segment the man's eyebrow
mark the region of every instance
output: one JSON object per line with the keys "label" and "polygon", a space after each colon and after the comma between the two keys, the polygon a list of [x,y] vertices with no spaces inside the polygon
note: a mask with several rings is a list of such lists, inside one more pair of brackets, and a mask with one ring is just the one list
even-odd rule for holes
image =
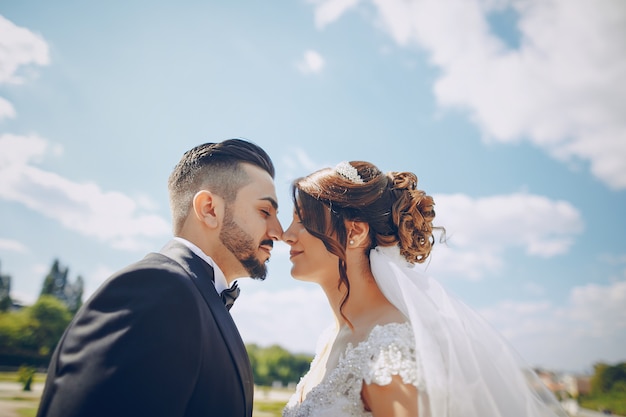
{"label": "man's eyebrow", "polygon": [[261,198],[261,200],[268,201],[272,205],[275,210],[278,210],[278,204],[276,200],[274,198],[270,197],[263,197],[265,198]]}

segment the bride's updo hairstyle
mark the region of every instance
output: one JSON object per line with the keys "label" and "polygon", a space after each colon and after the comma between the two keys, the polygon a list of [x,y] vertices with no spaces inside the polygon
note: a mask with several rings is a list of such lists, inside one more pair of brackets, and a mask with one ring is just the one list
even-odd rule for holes
{"label": "bride's updo hairstyle", "polygon": [[292,188],[292,197],[297,215],[308,232],[322,241],[327,250],[339,258],[340,285],[346,285],[347,293],[341,305],[342,308],[349,295],[350,287],[346,272],[346,259],[347,233],[344,220],[366,222],[370,227],[369,237],[370,245],[366,253],[377,246],[387,246],[398,245],[401,255],[410,263],[422,263],[427,259],[434,243],[433,230],[433,222],[435,215],[433,198],[417,188],[418,177],[410,172],[391,172],[384,174],[373,164],[363,161],[341,162],[334,168],[326,168],[294,181]]}

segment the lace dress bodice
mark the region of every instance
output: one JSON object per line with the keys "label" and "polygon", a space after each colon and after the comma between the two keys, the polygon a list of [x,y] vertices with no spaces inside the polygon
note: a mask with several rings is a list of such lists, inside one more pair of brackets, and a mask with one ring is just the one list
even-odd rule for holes
{"label": "lace dress bodice", "polygon": [[[314,417],[319,416],[354,417],[365,417],[373,415],[365,409],[361,397],[362,382],[367,384],[388,385],[394,375],[399,375],[405,384],[412,384],[421,390],[424,384],[421,379],[420,367],[416,360],[414,336],[410,323],[390,323],[375,326],[366,339],[355,346],[349,343],[334,369],[329,371],[322,381],[308,392],[302,402],[303,392],[307,379],[316,367],[326,365],[321,363],[323,350],[318,350],[309,371],[299,382],[293,395],[283,411],[283,417]],[[328,340],[326,344],[333,342]]]}

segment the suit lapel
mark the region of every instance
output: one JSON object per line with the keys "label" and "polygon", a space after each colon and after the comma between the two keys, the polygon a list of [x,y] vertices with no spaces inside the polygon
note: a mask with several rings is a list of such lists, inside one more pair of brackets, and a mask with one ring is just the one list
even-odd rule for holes
{"label": "suit lapel", "polygon": [[250,412],[246,415],[251,415],[253,392],[253,379],[247,352],[232,317],[224,305],[212,282],[214,278],[213,268],[195,254],[182,243],[172,240],[161,250],[162,254],[175,261],[187,272],[192,281],[198,289],[212,313],[229,350],[232,359],[235,364],[246,400],[246,409]]}

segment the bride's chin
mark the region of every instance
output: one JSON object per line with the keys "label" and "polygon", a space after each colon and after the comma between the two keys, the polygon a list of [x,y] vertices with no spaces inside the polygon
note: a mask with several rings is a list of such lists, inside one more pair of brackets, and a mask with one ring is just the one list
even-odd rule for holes
{"label": "bride's chin", "polygon": [[292,271],[291,275],[293,279],[301,282],[314,283],[318,283],[318,280],[316,279],[312,276],[305,274],[299,273],[295,273]]}
{"label": "bride's chin", "polygon": [[295,272],[293,267],[290,272],[292,278],[299,281],[306,281],[302,275],[296,271]]}

